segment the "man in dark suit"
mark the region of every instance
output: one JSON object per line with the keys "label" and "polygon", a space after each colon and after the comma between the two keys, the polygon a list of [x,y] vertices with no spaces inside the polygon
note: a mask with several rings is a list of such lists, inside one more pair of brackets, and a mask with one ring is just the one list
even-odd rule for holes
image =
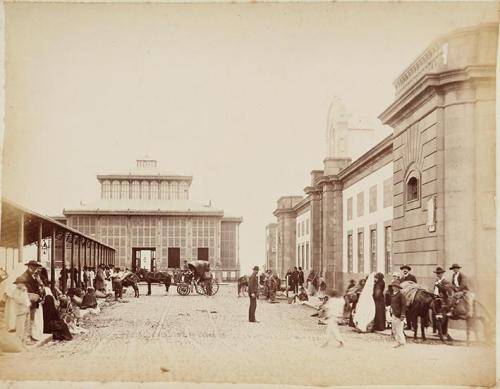
{"label": "man in dark suit", "polygon": [[252,275],[249,277],[248,286],[248,292],[250,300],[249,313],[249,321],[254,323],[259,322],[255,318],[255,313],[257,304],[258,288],[258,284],[257,275],[259,270],[259,266],[254,266]]}
{"label": "man in dark suit", "polygon": [[461,267],[459,264],[454,263],[449,269],[453,271],[452,280],[452,287],[455,292],[463,292],[464,297],[468,305],[468,309],[467,316],[472,317],[473,315],[474,299],[475,298],[474,294],[470,291],[467,279],[460,271]]}
{"label": "man in dark suit", "polygon": [[452,283],[456,291],[465,291],[469,290],[469,288],[467,282],[466,277],[460,272],[461,266],[455,263],[449,269],[453,271],[452,279]]}
{"label": "man in dark suit", "polygon": [[37,274],[41,267],[41,264],[34,260],[30,260],[29,262],[25,264],[27,266],[27,270],[17,278],[18,281],[26,286],[27,292],[31,303],[30,310],[30,326],[27,332],[31,334],[31,341],[40,340],[34,337],[38,336],[32,331],[33,327],[33,322],[35,318],[36,313],[40,306],[40,303],[43,297],[44,291],[41,282],[39,282]]}
{"label": "man in dark suit", "polygon": [[453,289],[452,284],[447,280],[444,277],[445,270],[441,267],[437,267],[435,271],[432,271],[436,274],[436,278],[434,290],[434,294],[446,300],[452,295]]}
{"label": "man in dark suit", "polygon": [[417,283],[416,277],[410,273],[411,271],[411,267],[408,265],[404,265],[400,267],[400,269],[403,274],[402,274],[400,279],[400,283],[407,281],[411,281],[415,283]]}

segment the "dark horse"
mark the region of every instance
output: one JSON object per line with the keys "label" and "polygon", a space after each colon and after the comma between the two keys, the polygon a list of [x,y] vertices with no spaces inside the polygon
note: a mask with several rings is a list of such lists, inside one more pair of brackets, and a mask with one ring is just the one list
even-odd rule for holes
{"label": "dark horse", "polygon": [[138,298],[139,296],[139,289],[138,287],[139,277],[134,273],[131,272],[125,276],[122,281],[122,287],[126,288],[128,287],[132,287],[134,291],[135,295],[134,297]]}
{"label": "dark horse", "polygon": [[414,333],[414,339],[417,339],[418,327],[418,318],[420,318],[420,324],[422,340],[425,341],[426,339],[425,332],[425,328],[429,326],[430,322],[430,312],[435,296],[431,293],[423,289],[418,289],[415,294],[413,301],[407,308],[407,322],[409,326],[413,329]]}
{"label": "dark horse", "polygon": [[479,301],[474,300],[471,307],[463,292],[456,292],[450,297],[444,298],[442,297],[436,298],[432,305],[433,314],[436,319],[436,325],[440,339],[443,343],[446,335],[446,340],[451,341],[453,340],[448,333],[448,323],[449,319],[454,320],[466,320],[466,341],[468,346],[470,343],[470,331],[473,330],[477,341],[479,340],[477,324],[481,323],[486,341],[491,339],[492,332],[491,323],[491,318],[486,309]]}
{"label": "dark horse", "polygon": [[172,280],[171,275],[167,272],[151,272],[144,269],[139,268],[136,273],[140,280],[147,282],[148,286],[148,291],[147,295],[151,295],[151,284],[154,283],[159,283],[159,284],[163,283],[165,286],[166,292],[168,292]]}

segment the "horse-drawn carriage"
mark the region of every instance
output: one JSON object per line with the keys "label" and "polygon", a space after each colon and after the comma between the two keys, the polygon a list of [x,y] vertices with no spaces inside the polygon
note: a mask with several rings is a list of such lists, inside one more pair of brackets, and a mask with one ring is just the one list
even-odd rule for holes
{"label": "horse-drawn carriage", "polygon": [[212,275],[210,271],[210,265],[208,261],[196,260],[188,263],[189,272],[185,272],[182,279],[177,286],[177,291],[179,295],[185,296],[190,294],[194,289],[198,294],[211,296],[216,294],[218,292],[219,286],[218,282]]}

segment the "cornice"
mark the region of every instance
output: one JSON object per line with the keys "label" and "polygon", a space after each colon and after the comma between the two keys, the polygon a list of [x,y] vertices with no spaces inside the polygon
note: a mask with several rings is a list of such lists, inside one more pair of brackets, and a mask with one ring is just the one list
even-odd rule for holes
{"label": "cornice", "polygon": [[462,68],[445,71],[438,73],[428,73],[422,76],[414,85],[409,88],[399,97],[385,110],[378,117],[383,123],[391,126],[395,125],[399,118],[409,112],[417,109],[416,105],[412,104],[423,95],[431,91],[438,93],[447,86],[453,83],[464,83],[468,81],[480,79],[495,79],[495,64],[486,64],[484,65],[473,65]]}
{"label": "cornice", "polygon": [[338,175],[339,179],[343,182],[358,171],[364,166],[369,163],[377,159],[377,157],[383,154],[391,152],[392,154],[393,140],[393,135],[391,134],[373,147],[368,151],[353,162],[342,170]]}
{"label": "cornice", "polygon": [[64,210],[63,213],[65,216],[84,215],[90,215],[99,216],[103,215],[110,216],[108,215],[125,216],[204,216],[223,217],[224,213],[221,211],[203,212],[205,211],[163,211],[159,210],[147,211],[142,211],[126,210],[122,211],[104,210]]}
{"label": "cornice", "polygon": [[192,182],[193,176],[179,176],[163,175],[159,174],[155,175],[154,174],[150,175],[125,174],[108,174],[106,175],[97,175],[97,179],[100,181],[105,180],[135,180],[139,181],[144,180],[158,180],[181,181],[185,181]]}

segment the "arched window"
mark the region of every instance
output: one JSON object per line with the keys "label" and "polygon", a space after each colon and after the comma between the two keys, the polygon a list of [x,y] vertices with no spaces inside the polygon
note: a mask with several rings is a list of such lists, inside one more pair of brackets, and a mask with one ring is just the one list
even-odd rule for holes
{"label": "arched window", "polygon": [[158,193],[158,182],[154,181],[152,181],[150,185],[150,198],[153,200],[155,200],[159,198]]}
{"label": "arched window", "polygon": [[104,181],[102,184],[102,198],[105,199],[109,199],[111,196],[111,185],[109,181]]}
{"label": "arched window", "polygon": [[120,182],[116,180],[112,182],[112,197],[113,199],[117,199],[120,198]]}
{"label": "arched window", "polygon": [[121,184],[121,198],[124,199],[128,199],[130,198],[129,187],[130,186],[128,181],[122,181]]}
{"label": "arched window", "polygon": [[164,200],[168,200],[169,198],[169,185],[168,181],[162,181],[161,184],[161,199]]}
{"label": "arched window", "polygon": [[132,194],[132,199],[139,199],[140,197],[140,185],[139,181],[133,181],[132,184],[132,189],[131,196]]}
{"label": "arched window", "polygon": [[417,180],[417,178],[413,176],[414,177],[410,177],[407,183],[407,200],[408,202],[416,200],[418,200],[419,196],[418,178]]}
{"label": "arched window", "polygon": [[149,199],[149,185],[148,181],[142,181],[141,184],[141,199]]}

